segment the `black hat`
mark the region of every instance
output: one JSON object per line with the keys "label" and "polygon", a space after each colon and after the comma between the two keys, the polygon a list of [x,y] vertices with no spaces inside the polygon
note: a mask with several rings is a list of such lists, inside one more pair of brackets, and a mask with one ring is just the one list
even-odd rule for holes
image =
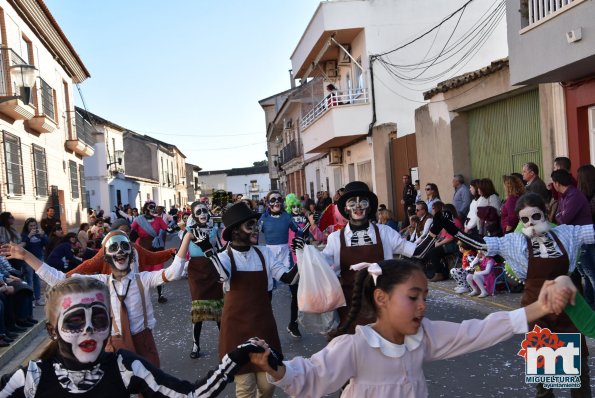
{"label": "black hat", "polygon": [[341,214],[347,219],[349,219],[349,214],[345,210],[345,206],[347,201],[351,198],[360,196],[361,197],[368,197],[370,204],[370,209],[369,218],[374,218],[377,211],[378,205],[378,199],[376,195],[371,191],[366,183],[359,181],[354,181],[349,183],[345,187],[345,191],[342,196],[338,199],[337,204],[338,209]]}
{"label": "black hat", "polygon": [[260,214],[251,210],[244,202],[240,202],[233,205],[227,209],[222,217],[222,221],[225,226],[222,236],[224,240],[231,241],[231,234],[233,229],[248,220],[260,217]]}

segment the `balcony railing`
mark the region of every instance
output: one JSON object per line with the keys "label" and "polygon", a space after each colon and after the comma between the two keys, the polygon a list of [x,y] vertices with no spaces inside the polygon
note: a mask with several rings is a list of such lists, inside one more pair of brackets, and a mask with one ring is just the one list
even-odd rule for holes
{"label": "balcony railing", "polygon": [[294,140],[284,147],[281,150],[279,157],[280,164],[282,165],[286,163],[300,155],[301,155],[301,151],[297,144],[298,143]]}
{"label": "balcony railing", "polygon": [[562,12],[565,9],[569,7],[574,3],[581,0],[525,0],[527,6],[528,26],[529,26],[554,14]]}
{"label": "balcony railing", "polygon": [[44,115],[53,120],[55,120],[54,97],[54,92],[51,86],[40,77],[40,83],[41,99],[42,103],[41,105],[41,109]]}
{"label": "balcony railing", "polygon": [[75,117],[76,133],[77,139],[88,145],[92,147],[94,144],[93,136],[92,138],[93,127],[90,122],[85,119],[79,112],[75,112]]}
{"label": "balcony railing", "polygon": [[333,108],[348,105],[368,103],[368,89],[355,89],[357,90],[337,91],[327,96],[321,101],[301,119],[301,127],[302,131],[311,125],[320,117]]}

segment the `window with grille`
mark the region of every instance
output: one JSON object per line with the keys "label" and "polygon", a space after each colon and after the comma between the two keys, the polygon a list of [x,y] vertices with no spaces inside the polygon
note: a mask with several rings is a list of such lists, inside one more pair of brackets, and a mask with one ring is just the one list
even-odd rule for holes
{"label": "window with grille", "polygon": [[48,188],[47,165],[45,149],[37,145],[33,144],[32,148],[33,152],[34,171],[35,177],[35,192],[36,196],[44,197],[48,197]]}
{"label": "window with grille", "polygon": [[73,161],[69,161],[70,176],[71,186],[71,197],[74,199],[78,199],[80,195],[79,192],[79,183],[77,169],[77,163]]}
{"label": "window with grille", "polygon": [[44,115],[53,120],[55,119],[54,102],[54,91],[50,85],[42,79],[40,77],[40,83],[42,102],[42,110]]}
{"label": "window with grille", "polygon": [[24,187],[24,180],[22,158],[19,138],[7,132],[3,132],[4,148],[5,165],[7,184],[8,193],[12,195],[24,195],[25,192]]}
{"label": "window with grille", "polygon": [[84,166],[80,163],[78,168],[79,172],[80,186],[81,195],[82,207],[83,209],[88,207],[88,192],[86,191],[86,187],[84,173]]}

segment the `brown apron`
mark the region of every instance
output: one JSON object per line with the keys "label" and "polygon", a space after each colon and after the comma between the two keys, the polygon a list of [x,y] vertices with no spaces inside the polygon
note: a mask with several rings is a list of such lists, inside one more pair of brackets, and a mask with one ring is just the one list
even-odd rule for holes
{"label": "brown apron", "polygon": [[[121,348],[135,353],[144,358],[157,367],[160,368],[160,360],[152,332],[148,327],[148,321],[144,291],[144,287],[140,279],[140,275],[136,273],[136,281],[141,298],[143,308],[144,328],[142,331],[134,335],[131,334],[129,322],[128,312],[123,301],[128,292],[126,292],[124,297],[120,298],[121,302],[121,310],[120,315],[122,330],[121,333],[115,320],[112,324],[115,334],[111,335],[106,346],[105,351],[110,352],[114,352]],[[113,280],[110,276],[108,283],[111,285]],[[111,313],[112,321],[114,318],[113,307]]]}
{"label": "brown apron", "polygon": [[[568,274],[569,268],[569,258],[566,250],[554,232],[549,231],[562,252],[562,256],[555,258],[542,258],[534,256],[531,241],[527,236],[528,264],[527,273],[523,295],[521,301],[523,307],[528,305],[537,301],[541,288],[546,280],[552,280],[559,276]],[[559,315],[551,314],[545,316],[536,321],[529,324],[529,330],[532,330],[536,324],[542,328],[549,328],[552,332],[565,333],[580,333],[565,312]],[[588,355],[588,351],[584,335],[581,335],[582,355]],[[574,285],[580,286],[573,277]]]}
{"label": "brown apron", "polygon": [[152,243],[154,238],[150,237],[139,237],[137,243],[142,247],[148,250],[154,252],[159,250],[157,249],[152,247]]}
{"label": "brown apron", "polygon": [[[379,229],[376,224],[373,224],[377,242],[376,244],[360,246],[347,246],[345,236],[345,228],[340,231],[340,263],[341,275],[340,280],[342,288],[346,301],[347,306],[338,308],[338,313],[340,317],[340,323],[342,324],[346,321],[351,305],[353,286],[357,272],[350,269],[350,266],[362,262],[378,262],[384,260],[384,254],[382,241],[380,235]],[[353,334],[355,331],[355,326],[371,323],[375,321],[374,317],[369,313],[369,309],[365,308],[362,301],[362,308],[355,322],[351,325],[349,333]]]}
{"label": "brown apron", "polygon": [[211,262],[207,257],[201,256],[191,257],[188,266],[188,281],[192,300],[216,300],[223,299],[223,291],[221,282],[219,282],[219,275]]}
{"label": "brown apron", "polygon": [[[263,339],[272,347],[281,353],[281,346],[268,289],[268,278],[264,258],[262,254],[257,248],[253,246],[262,264],[262,271],[238,271],[231,249],[229,246],[227,250],[231,264],[230,289],[225,295],[219,340],[219,356],[220,360],[226,353],[234,350],[240,344],[252,337],[258,337]],[[254,373],[261,370],[249,364],[240,369],[239,374]]]}

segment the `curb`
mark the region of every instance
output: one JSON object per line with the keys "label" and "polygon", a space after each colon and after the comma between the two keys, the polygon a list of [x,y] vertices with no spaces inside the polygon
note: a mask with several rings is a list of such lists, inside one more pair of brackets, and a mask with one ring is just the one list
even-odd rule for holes
{"label": "curb", "polygon": [[452,289],[434,285],[430,287],[433,289],[439,290],[444,293],[447,293],[460,298],[463,299],[475,302],[475,303],[486,306],[490,306],[494,307],[499,310],[503,309],[509,311],[515,310],[520,307],[514,307],[489,300],[487,300],[470,296],[460,296],[452,291]]}

